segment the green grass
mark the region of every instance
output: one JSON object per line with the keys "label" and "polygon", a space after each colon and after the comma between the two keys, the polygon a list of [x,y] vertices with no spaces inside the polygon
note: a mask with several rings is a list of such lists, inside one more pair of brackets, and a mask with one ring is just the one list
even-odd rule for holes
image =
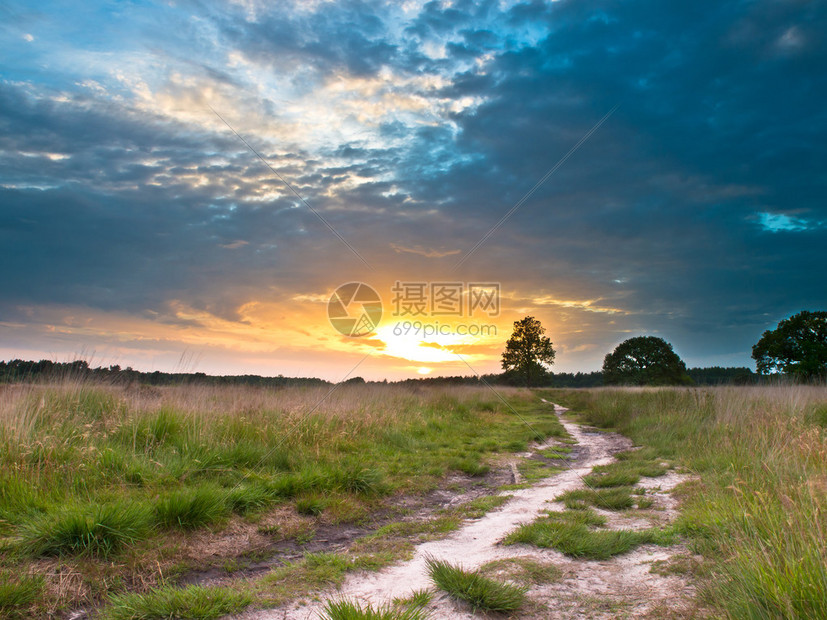
{"label": "green grass", "polygon": [[463,519],[479,519],[489,512],[505,504],[512,496],[510,495],[486,495],[474,499],[454,507],[445,511],[446,513],[451,514]]}
{"label": "green grass", "polygon": [[656,477],[664,475],[669,469],[658,462],[660,461],[643,458],[634,451],[622,453],[623,458],[611,464],[594,467],[592,473],[585,477],[585,482],[592,488],[602,488],[634,485],[643,477]]}
{"label": "green grass", "polygon": [[259,586],[266,589],[271,598],[271,604],[279,604],[289,599],[294,594],[299,596],[325,587],[341,585],[346,574],[355,568],[353,561],[344,555],[333,553],[308,554],[301,560],[283,565],[273,570],[259,581]]}
{"label": "green grass", "polygon": [[510,580],[528,586],[552,583],[558,581],[562,575],[562,571],[553,564],[537,561],[530,558],[517,557],[498,560],[490,562],[481,567],[480,571],[484,576]]}
{"label": "green grass", "polygon": [[370,539],[388,536],[402,536],[408,538],[415,537],[418,542],[423,542],[442,537],[446,534],[456,530],[461,524],[461,518],[448,509],[441,515],[428,519],[394,522],[381,527],[367,538]]}
{"label": "green grass", "polygon": [[342,599],[344,600],[327,601],[321,616],[322,620],[424,620],[429,617],[427,613],[421,606],[413,605],[400,607],[389,605],[375,607],[371,605]]}
{"label": "green grass", "polygon": [[550,464],[540,459],[535,459],[530,458],[519,461],[517,468],[524,483],[530,483],[550,477],[561,470],[561,468]]}
{"label": "green grass", "polygon": [[589,525],[597,525],[601,521],[591,517],[584,518],[584,510],[570,512],[550,512],[531,523],[523,525],[506,537],[503,542],[507,545],[521,543],[534,545],[543,548],[553,548],[571,557],[601,560],[625,553],[642,544],[672,544],[675,537],[668,532],[656,529],[649,529],[640,531],[622,530],[605,530],[595,529]]}
{"label": "green grass", "polygon": [[296,502],[296,509],[299,514],[310,516],[318,516],[322,514],[329,503],[325,498],[316,496],[298,498]]}
{"label": "green grass", "polygon": [[589,527],[603,527],[607,522],[607,518],[600,514],[589,508],[585,508],[572,511],[558,512],[549,510],[545,512],[545,519],[563,521],[567,523]]}
{"label": "green grass", "polygon": [[490,466],[482,462],[481,461],[479,456],[471,455],[472,456],[454,459],[450,464],[451,469],[457,470],[470,476],[476,477],[483,476],[490,471]]}
{"label": "green grass", "polygon": [[459,505],[440,510],[432,518],[394,522],[384,525],[371,534],[358,541],[352,549],[372,554],[378,549],[387,551],[393,549],[393,559],[400,559],[408,556],[412,548],[413,542],[424,542],[441,538],[459,528],[465,519],[477,519],[507,502],[512,497],[508,495],[492,495],[479,497]]}
{"label": "green grass", "polygon": [[41,597],[44,586],[44,579],[40,576],[21,576],[5,571],[0,571],[0,617],[12,619],[30,617],[31,606]]}
{"label": "green grass", "polygon": [[166,586],[143,594],[120,594],[111,596],[103,617],[107,620],[149,620],[176,619],[187,620],[192,619],[207,620],[242,611],[252,603],[252,597],[247,593],[226,588],[211,588],[192,585],[184,588]]}
{"label": "green grass", "polygon": [[477,519],[508,501],[511,496],[505,495],[493,495],[479,497],[459,505],[437,511],[431,518],[393,522],[385,525],[351,545],[350,552],[357,557],[356,561],[362,568],[377,570],[394,562],[412,557],[414,544],[442,538],[459,528],[465,519]]}
{"label": "green grass", "polygon": [[364,549],[356,550],[351,548],[351,553],[347,554],[330,552],[308,553],[300,560],[280,566],[255,582],[254,591],[262,604],[273,607],[281,605],[298,597],[313,595],[326,588],[341,586],[347,573],[357,570],[377,570],[391,563],[398,557],[394,554],[377,551],[371,553]]}
{"label": "green grass", "polygon": [[150,513],[143,505],[119,503],[117,504],[66,507],[55,512],[34,517],[19,529],[19,549],[28,555],[36,556],[89,555],[107,557],[143,538],[150,527]]}
{"label": "green grass", "polygon": [[592,488],[599,488],[620,487],[634,485],[641,479],[637,473],[629,471],[605,471],[603,472],[594,472],[584,477],[585,484]]}
{"label": "green grass", "polygon": [[586,423],[619,431],[643,447],[641,458],[628,453],[627,459],[644,458],[674,462],[698,478],[681,489],[681,514],[675,525],[678,532],[686,538],[691,550],[705,558],[700,579],[702,595],[718,617],[755,619],[827,617],[827,435],[824,423],[827,406],[827,388],[816,386],[777,385],[751,388],[607,390],[557,392],[551,397],[573,409]]}
{"label": "green grass", "polygon": [[317,553],[309,553],[305,554],[303,562],[310,571],[314,572],[315,579],[324,583],[335,584],[340,584],[342,576],[355,567],[355,563],[347,557],[339,553],[323,552]]}
{"label": "green grass", "polygon": [[622,510],[631,508],[635,505],[635,501],[632,497],[632,489],[628,487],[615,487],[602,489],[577,489],[569,491],[556,498],[557,501],[562,501],[567,508],[573,510],[581,510],[591,506],[608,510]]}
{"label": "green grass", "polygon": [[554,460],[568,460],[573,449],[571,446],[561,445],[556,445],[539,451],[539,454],[547,458]]}
{"label": "green grass", "polygon": [[453,597],[469,604],[473,612],[480,610],[484,611],[506,613],[515,611],[521,608],[525,602],[527,587],[499,581],[486,577],[480,571],[466,571],[461,568],[440,560],[428,559],[427,564],[429,575],[435,585]]}
{"label": "green grass", "polygon": [[414,590],[409,596],[402,599],[394,599],[394,606],[424,608],[430,603],[433,597],[432,592],[426,589]]}
{"label": "green grass", "polygon": [[156,505],[155,512],[156,521],[161,527],[187,529],[194,529],[214,524],[227,516],[230,510],[230,506],[227,501],[227,494],[223,489],[212,486],[202,486],[194,488],[189,488],[174,492],[160,499]]}
{"label": "green grass", "polygon": [[655,501],[650,498],[638,496],[635,500],[638,509],[647,509],[653,506]]}
{"label": "green grass", "polygon": [[244,482],[230,489],[225,498],[228,508],[237,514],[244,515],[259,512],[281,501],[281,496],[276,488],[262,481],[253,480]]}

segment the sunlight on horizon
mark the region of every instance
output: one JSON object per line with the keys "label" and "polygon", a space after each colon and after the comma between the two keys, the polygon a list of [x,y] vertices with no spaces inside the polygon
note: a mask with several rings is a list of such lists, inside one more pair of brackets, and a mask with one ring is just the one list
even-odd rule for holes
{"label": "sunlight on horizon", "polygon": [[[413,362],[424,363],[456,363],[459,359],[453,348],[468,345],[479,345],[485,338],[478,336],[447,334],[420,334],[412,329],[407,332],[399,329],[397,325],[385,325],[376,330],[375,337],[385,343],[385,348],[382,353],[389,356]],[[480,359],[484,357],[478,354],[469,354],[463,357],[471,359]],[[447,325],[440,326],[452,330],[455,329]],[[432,372],[433,368],[427,368],[427,372]],[[416,372],[424,374],[421,369]]]}

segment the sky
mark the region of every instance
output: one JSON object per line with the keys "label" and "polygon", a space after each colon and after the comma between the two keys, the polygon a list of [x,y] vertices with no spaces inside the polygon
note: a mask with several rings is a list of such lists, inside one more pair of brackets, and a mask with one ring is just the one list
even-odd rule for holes
{"label": "sky", "polygon": [[[555,372],[598,371],[606,354],[628,337],[651,334],[668,340],[688,366],[753,366],[749,352],[764,330],[800,310],[827,309],[827,70],[827,3],[814,1],[461,1],[72,1],[0,3],[0,359],[75,359],[147,370],[379,379],[495,372],[514,321],[530,315],[541,321],[556,350]],[[357,337],[342,334],[329,319],[330,300],[341,284],[366,283],[381,300],[382,317],[375,330]],[[348,317],[359,317],[363,303],[341,297]],[[474,305],[474,291],[496,292],[495,303]]]}

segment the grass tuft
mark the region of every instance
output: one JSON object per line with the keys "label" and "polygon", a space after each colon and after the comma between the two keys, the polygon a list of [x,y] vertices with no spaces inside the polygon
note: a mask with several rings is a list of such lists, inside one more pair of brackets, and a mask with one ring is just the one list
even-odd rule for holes
{"label": "grass tuft", "polygon": [[515,557],[492,561],[481,567],[480,572],[486,576],[498,578],[504,578],[527,585],[540,585],[554,582],[560,579],[563,573],[559,568],[552,564],[541,562],[528,558]]}
{"label": "grass tuft", "polygon": [[629,486],[637,483],[640,479],[640,475],[636,471],[618,470],[612,471],[595,471],[584,477],[584,481],[589,487],[596,488],[603,488]]}
{"label": "grass tuft", "polygon": [[360,467],[347,470],[342,477],[342,484],[343,490],[366,495],[377,495],[386,493],[387,489],[382,472],[377,469]]}
{"label": "grass tuft", "polygon": [[434,584],[454,598],[467,602],[475,613],[478,610],[506,613],[516,611],[524,604],[527,587],[498,581],[485,577],[480,571],[466,571],[461,568],[440,560],[431,559],[427,560],[428,572]]}
{"label": "grass tuft", "polygon": [[30,608],[41,596],[44,586],[44,579],[40,576],[25,576],[19,577],[10,573],[0,572],[0,617],[12,619],[30,617]]}
{"label": "grass tuft", "polygon": [[323,513],[328,504],[327,499],[317,496],[309,496],[307,497],[299,498],[296,502],[296,509],[299,514],[310,516],[318,516]]}
{"label": "grass tuft", "polygon": [[483,476],[490,471],[490,466],[481,462],[478,455],[472,455],[467,457],[455,459],[451,464],[451,468],[473,477],[478,477]]}
{"label": "grass tuft", "polygon": [[143,594],[122,594],[111,596],[109,600],[109,606],[104,612],[103,617],[107,620],[148,620],[175,619],[188,620],[193,619],[208,620],[239,612],[251,605],[252,597],[247,593],[226,588],[213,588],[192,585],[184,588],[166,586]]}
{"label": "grass tuft", "polygon": [[477,519],[481,518],[491,511],[505,504],[513,496],[509,495],[486,495],[474,499],[449,509],[444,510],[446,514],[452,514],[457,517],[465,519]]}
{"label": "grass tuft", "polygon": [[106,557],[144,538],[149,530],[149,513],[142,504],[113,504],[66,508],[58,513],[40,515],[23,525],[20,531],[19,547],[24,553],[34,556],[90,555]]}
{"label": "grass tuft", "polygon": [[232,511],[240,515],[244,515],[261,510],[280,501],[279,494],[262,482],[254,481],[237,486],[231,489],[226,497],[227,504]]}
{"label": "grass tuft", "polygon": [[226,516],[230,509],[226,493],[222,488],[211,486],[202,486],[192,489],[184,489],[170,494],[160,500],[156,506],[156,521],[160,526],[168,528],[193,529],[213,524]]}
{"label": "grass tuft", "polygon": [[557,501],[562,501],[567,508],[573,510],[583,510],[590,506],[610,510],[622,510],[634,507],[635,501],[631,495],[631,487],[615,487],[603,489],[577,489],[569,491],[556,498]]}
{"label": "grass tuft", "polygon": [[342,600],[332,600],[327,602],[321,616],[323,620],[424,620],[429,616],[422,607],[416,605],[404,606],[400,608],[389,605],[380,606],[375,608],[368,604],[362,605],[358,601]]}
{"label": "grass tuft", "polygon": [[622,530],[594,530],[583,516],[583,511],[551,512],[530,524],[523,525],[506,537],[503,542],[507,545],[519,543],[531,544],[543,548],[553,548],[572,557],[601,560],[625,553],[642,544],[672,544],[674,541],[671,533],[656,529],[649,529],[640,531]]}
{"label": "grass tuft", "polygon": [[413,607],[424,608],[430,603],[433,597],[433,593],[430,590],[424,589],[414,591],[408,596],[403,599],[394,599],[394,605],[404,607]]}

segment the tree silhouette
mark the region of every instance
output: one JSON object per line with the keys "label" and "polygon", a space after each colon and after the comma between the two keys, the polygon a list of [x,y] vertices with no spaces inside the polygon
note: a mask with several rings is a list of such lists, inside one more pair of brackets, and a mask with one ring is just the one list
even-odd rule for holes
{"label": "tree silhouette", "polygon": [[535,381],[547,373],[545,366],[553,364],[556,355],[549,338],[543,336],[545,330],[538,319],[528,316],[523,319],[514,322],[514,331],[506,344],[506,348],[502,355],[502,367],[507,373],[512,372],[520,376],[526,386],[530,387]]}
{"label": "tree silhouette", "polygon": [[827,376],[827,312],[823,311],[812,312],[803,311],[780,322],[775,330],[766,330],[757,344],[753,346],[752,355],[759,373],[766,374],[782,372],[794,375],[806,380]]}
{"label": "tree silhouette", "polygon": [[669,385],[692,384],[684,363],[673,350],[671,345],[661,338],[649,336],[642,336],[629,339],[618,345],[613,352],[605,356],[603,365],[604,383],[608,385],[616,384],[637,385]]}

